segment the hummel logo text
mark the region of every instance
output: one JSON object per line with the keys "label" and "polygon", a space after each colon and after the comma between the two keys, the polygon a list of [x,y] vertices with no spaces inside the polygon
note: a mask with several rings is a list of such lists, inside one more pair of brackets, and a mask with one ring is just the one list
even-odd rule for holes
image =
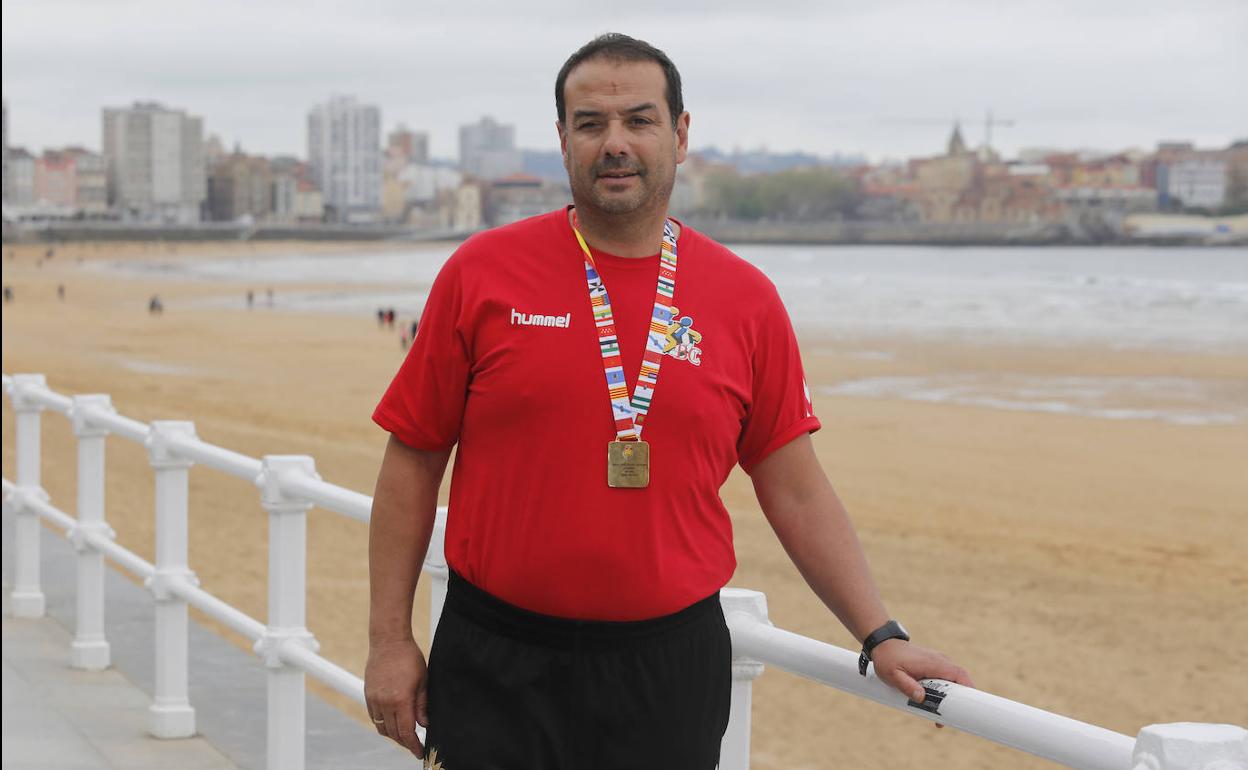
{"label": "hummel logo text", "polygon": [[536,326],[566,328],[570,326],[571,312],[559,316],[521,313],[512,307],[511,312],[511,325]]}

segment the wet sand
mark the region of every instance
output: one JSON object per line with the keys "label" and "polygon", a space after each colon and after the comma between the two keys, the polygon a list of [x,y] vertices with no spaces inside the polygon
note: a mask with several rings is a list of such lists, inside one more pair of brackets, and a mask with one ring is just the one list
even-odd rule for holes
{"label": "wet sand", "polygon": [[[1248,424],[1180,425],[1154,420],[1120,420],[875,398],[820,395],[820,388],[863,377],[1001,373],[1081,377],[1182,377],[1216,384],[1241,411],[1248,401],[1248,355],[920,343],[903,339],[849,340],[802,336],[806,367],[824,429],[814,436],[817,451],[857,525],[890,610],[924,644],[941,649],[967,667],[985,691],[1132,735],[1145,724],[1175,721],[1248,722],[1242,689],[1243,640],[1248,638],[1248,473]],[[55,258],[35,267],[45,247],[4,247],[3,276],[16,295],[3,312],[3,372],[41,372],[60,393],[109,393],[120,412],[136,419],[192,419],[203,439],[255,457],[268,453],[312,454],[325,480],[370,494],[386,437],[368,417],[403,356],[397,331],[378,331],[376,319],[204,307],[204,297],[242,297],[246,285],[177,282],[160,275],[120,278],[77,260],[169,257],[168,245],[57,246]],[[943,765],[962,768],[1044,768],[1052,765],[951,730],[946,730],[772,669],[755,682],[752,766],[770,769]],[[206,588],[256,618],[265,618],[267,520],[252,484],[198,467],[191,472],[191,565]],[[327,657],[360,674],[367,654],[366,526],[316,508],[309,517],[309,624]],[[852,649],[853,641],[803,584],[758,510],[748,478],[736,471],[721,492],[732,513],[740,566],[731,584],[765,591],[775,625]],[[143,448],[115,439],[108,446],[107,515],[122,545],[153,559],[152,479]],[[67,419],[44,415],[44,483],[56,505],[73,512],[75,443]],[[291,244],[178,244],[177,255],[248,256],[289,251]],[[13,478],[13,418],[4,401],[4,476]],[[416,599],[418,639],[426,635],[427,589]],[[148,316],[146,299],[158,292],[165,305],[163,317]]]}

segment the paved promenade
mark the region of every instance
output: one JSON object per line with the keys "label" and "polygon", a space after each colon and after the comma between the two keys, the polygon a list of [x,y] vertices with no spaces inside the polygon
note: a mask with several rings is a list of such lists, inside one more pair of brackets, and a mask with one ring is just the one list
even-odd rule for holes
{"label": "paved promenade", "polygon": [[67,664],[71,634],[52,618],[29,620],[9,617],[6,605],[3,628],[3,769],[7,770],[170,770],[236,770],[240,767],[201,737],[176,741],[158,741],[146,735],[146,712],[151,699],[117,671],[87,672],[70,669]]}
{"label": "paved promenade", "polygon": [[[7,603],[12,584],[13,517],[6,509],[3,519],[3,770],[265,770],[266,670],[256,656],[243,650],[192,620],[190,631],[190,700],[196,711],[197,738],[167,741],[150,738],[146,732],[147,709],[153,687],[153,603],[148,592],[110,567],[106,571],[106,634],[112,650],[112,668],[101,672],[78,671],[69,667],[74,612],[75,554],[66,540],[45,526],[41,543],[43,588],[47,604],[47,617],[35,620],[12,618]],[[420,761],[311,693],[307,698],[307,770],[414,770]]]}

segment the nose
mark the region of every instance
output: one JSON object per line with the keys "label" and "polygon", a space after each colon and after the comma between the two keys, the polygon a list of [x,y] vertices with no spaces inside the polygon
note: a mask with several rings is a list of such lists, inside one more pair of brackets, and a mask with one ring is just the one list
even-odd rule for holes
{"label": "nose", "polygon": [[628,155],[627,131],[622,121],[612,120],[608,122],[602,153],[608,157],[624,157]]}

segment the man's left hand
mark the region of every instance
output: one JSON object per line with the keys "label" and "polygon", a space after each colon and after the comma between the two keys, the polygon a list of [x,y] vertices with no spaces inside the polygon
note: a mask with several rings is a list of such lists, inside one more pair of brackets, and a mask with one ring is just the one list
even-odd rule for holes
{"label": "man's left hand", "polygon": [[922,703],[926,697],[924,689],[919,680],[927,678],[942,679],[970,687],[974,685],[968,672],[940,653],[900,639],[890,639],[879,644],[872,652],[871,656],[877,677],[906,695],[915,702]]}

